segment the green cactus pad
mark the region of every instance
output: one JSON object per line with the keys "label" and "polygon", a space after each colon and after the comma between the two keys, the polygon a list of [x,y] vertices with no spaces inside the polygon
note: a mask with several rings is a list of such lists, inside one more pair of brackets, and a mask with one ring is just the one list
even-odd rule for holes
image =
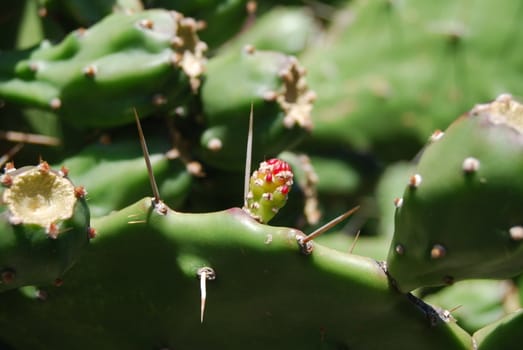
{"label": "green cactus pad", "polygon": [[177,105],[193,91],[198,89],[205,62],[203,54],[207,47],[197,36],[198,25],[193,19],[183,17],[180,13],[164,10],[151,10],[131,14],[117,13],[108,16],[89,29],[80,29],[71,33],[60,43],[55,45],[45,42],[31,50],[0,53],[0,96],[6,103],[14,103],[52,110],[76,126],[105,127],[124,124],[134,121],[133,106],[143,117],[153,111]]}
{"label": "green cactus pad", "polygon": [[389,271],[402,291],[408,291],[421,286],[448,284],[454,281],[470,278],[507,278],[523,272],[523,148],[523,106],[516,102],[508,95],[501,95],[493,103],[477,106],[469,113],[456,121],[443,135],[439,134],[425,150],[402,198],[396,202],[395,231],[388,258]]}
{"label": "green cactus pad", "polygon": [[[84,256],[68,274],[63,287],[3,293],[0,299],[0,324],[3,340],[18,348],[43,349],[57,348],[92,349],[212,349],[342,349],[448,349],[463,350],[472,348],[471,337],[454,323],[447,320],[437,320],[432,326],[427,318],[435,312],[417,299],[409,300],[389,287],[388,280],[381,267],[374,260],[332,250],[315,243],[311,256],[303,255],[295,237],[304,235],[295,229],[261,225],[239,208],[204,214],[187,214],[168,211],[161,216],[151,208],[151,199],[147,198],[120,211],[93,221],[100,233]],[[200,283],[197,272],[204,268],[212,268],[216,279],[207,281],[206,309],[203,325],[200,320]],[[45,292],[48,297],[43,303],[34,296]],[[64,323],[73,325],[67,333],[63,331]]]}
{"label": "green cactus pad", "polygon": [[262,159],[276,155],[300,141],[312,128],[310,117],[315,95],[308,87],[305,76],[305,70],[295,57],[271,51],[259,51],[250,46],[243,49],[223,53],[209,60],[206,79],[202,87],[201,95],[205,113],[206,129],[200,137],[201,157],[209,164],[218,168],[230,170],[242,170],[244,166],[249,116],[252,104],[254,116],[253,159]]}
{"label": "green cactus pad", "polygon": [[515,287],[510,281],[504,280],[486,280],[488,279],[476,280],[472,279],[458,282],[451,286],[448,286],[423,298],[424,301],[432,305],[436,305],[449,310],[455,308],[453,312],[453,316],[461,327],[472,333],[502,318],[508,313],[514,311],[517,307],[510,306],[510,301],[517,297],[514,293]]}
{"label": "green cactus pad", "polygon": [[[321,32],[320,26],[314,17],[312,11],[304,7],[281,6],[277,6],[257,18],[253,25],[232,40],[221,47],[220,50],[225,50],[229,51],[233,48],[238,50],[247,45],[251,45],[261,50],[269,50],[276,51],[292,55],[298,55],[302,52],[316,40],[317,40]],[[277,32],[274,28],[278,28]]]}
{"label": "green cactus pad", "polygon": [[47,10],[51,16],[56,16],[69,17],[84,26],[89,26],[106,16],[114,12],[125,12],[130,13],[144,10],[143,7],[142,1],[138,0],[113,0],[109,1],[105,0],[92,0],[88,1],[80,0],[48,0],[44,1],[41,1],[43,6],[47,5]]}
{"label": "green cactus pad", "polygon": [[202,30],[202,39],[209,44],[209,48],[213,50],[217,48],[222,44],[239,33],[243,27],[248,14],[246,7],[248,0],[203,0],[191,1],[169,0],[147,0],[147,5],[152,8],[160,8],[175,9],[175,10],[202,21],[205,23],[205,30]]}
{"label": "green cactus pad", "polygon": [[9,167],[2,177],[2,183],[5,187],[1,193],[0,242],[0,272],[2,276],[0,291],[3,291],[31,284],[49,284],[60,280],[65,272],[69,269],[86,247],[89,240],[89,212],[84,198],[85,190],[80,187],[75,187],[63,173],[51,170],[46,162],[42,162],[39,166],[16,169]]}
{"label": "green cactus pad", "polygon": [[489,325],[481,329],[474,333],[473,338],[478,350],[495,350],[499,349],[510,350],[518,350],[521,346],[521,342],[523,339],[521,330],[523,326],[523,308],[506,316],[500,320]]}
{"label": "green cactus pad", "polygon": [[[516,92],[521,89],[521,63],[523,36],[520,30],[521,4],[520,0],[505,0],[502,5],[496,2],[482,0],[469,3],[459,1],[373,0],[346,1],[345,8],[337,12],[327,37],[320,46],[313,47],[299,58],[309,70],[308,81],[318,93],[313,120],[315,127],[310,143],[311,147],[336,150],[342,147],[354,149],[359,152],[368,152],[382,160],[408,159],[423,145],[427,134],[438,128],[445,129],[458,114],[462,113],[476,103],[489,100],[501,93],[512,90]],[[492,18],[503,18],[502,24]],[[503,65],[498,62],[503,57]]]}

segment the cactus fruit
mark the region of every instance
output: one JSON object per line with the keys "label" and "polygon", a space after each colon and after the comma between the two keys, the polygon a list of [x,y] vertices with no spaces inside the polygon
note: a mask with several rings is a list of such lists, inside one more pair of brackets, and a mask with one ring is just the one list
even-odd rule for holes
{"label": "cactus fruit", "polygon": [[[245,135],[248,129],[248,118],[251,105],[253,105],[254,117],[253,159],[262,159],[268,156],[275,156],[285,149],[294,145],[312,129],[310,116],[315,95],[308,87],[305,77],[305,71],[296,58],[276,52],[256,50],[252,47],[247,47],[243,50],[223,53],[209,60],[206,79],[202,87],[201,95],[207,128],[200,137],[201,155],[205,162],[218,168],[243,170],[244,165],[246,140],[239,139],[237,135]],[[237,83],[230,83],[231,75],[240,77]]]}
{"label": "cactus fruit", "polygon": [[67,177],[65,168],[59,171],[52,170],[46,162],[42,162],[37,166],[23,167],[15,170],[11,162],[7,164],[1,181],[4,188],[1,194],[0,265],[1,273],[0,292],[26,285],[60,283],[64,273],[69,269],[86,247],[94,231],[89,227],[90,219],[89,212],[85,199],[85,191],[83,187],[75,187]]}
{"label": "cactus fruit", "polygon": [[277,158],[273,158],[266,161],[261,162],[258,169],[254,171],[250,179],[249,191],[246,200],[246,204],[244,208],[253,218],[262,223],[266,223],[271,220],[274,216],[286,203],[288,194],[293,183],[293,173],[288,163]]}
{"label": "cactus fruit", "polygon": [[[378,349],[382,348],[417,349],[449,349],[463,350],[472,348],[471,337],[459,327],[419,301],[414,305],[404,296],[389,288],[388,280],[380,265],[371,259],[334,251],[315,243],[311,256],[302,255],[296,237],[304,234],[294,229],[261,225],[239,208],[204,214],[186,214],[169,210],[163,215],[157,214],[151,205],[152,199],[146,198],[120,211],[92,221],[101,234],[91,242],[87,252],[68,274],[63,287],[47,289],[48,298],[43,302],[17,290],[4,293],[0,299],[0,326],[3,340],[21,348],[40,349],[74,348],[79,350],[96,348],[127,349],[246,349]],[[200,324],[200,283],[197,272],[206,267],[215,271],[215,280],[206,281],[207,302],[204,323]],[[64,324],[74,324],[73,332],[63,332]],[[424,317],[435,316],[433,327]],[[146,252],[147,259],[138,258]]]}
{"label": "cactus fruit", "polygon": [[60,44],[52,45],[46,42],[31,50],[4,52],[0,53],[0,96],[6,103],[15,103],[52,110],[76,126],[105,127],[127,123],[133,120],[133,106],[143,115],[180,103],[185,96],[190,96],[190,90],[196,91],[200,83],[200,77],[204,70],[206,45],[199,40],[196,33],[198,26],[193,19],[184,17],[178,13],[157,9],[130,14],[116,13],[108,16],[90,28],[71,32]]}
{"label": "cactus fruit", "polygon": [[388,258],[389,271],[402,291],[409,291],[420,286],[448,284],[458,280],[474,278],[508,278],[523,272],[523,176],[523,106],[507,95],[501,95],[492,103],[476,106],[467,114],[451,125],[442,137],[434,138],[421,157],[415,173],[410,178],[403,197],[396,210],[395,231]]}

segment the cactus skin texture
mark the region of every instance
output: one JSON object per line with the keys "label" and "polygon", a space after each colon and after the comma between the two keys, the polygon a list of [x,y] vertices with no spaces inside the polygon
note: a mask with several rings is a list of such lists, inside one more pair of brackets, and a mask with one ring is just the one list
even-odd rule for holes
{"label": "cactus skin texture", "polygon": [[4,52],[0,56],[0,98],[7,102],[53,110],[62,117],[77,126],[106,127],[128,123],[134,121],[133,106],[144,116],[155,110],[161,110],[180,102],[199,86],[205,63],[203,56],[206,46],[196,35],[197,25],[195,21],[178,13],[164,10],[148,10],[131,15],[119,13],[110,15],[89,29],[79,29],[69,34],[61,43],[54,45],[44,42],[33,50]]}
{"label": "cactus skin texture", "polygon": [[396,209],[395,230],[388,258],[389,271],[402,291],[409,291],[421,286],[448,284],[458,280],[474,278],[507,278],[523,272],[523,178],[521,174],[523,170],[523,106],[507,95],[501,95],[492,103],[477,106],[450,126],[446,132],[426,148],[404,194],[401,205]]}
{"label": "cactus skin texture", "polygon": [[32,166],[15,169],[8,165],[2,179],[3,189],[1,193],[2,207],[0,226],[0,271],[1,277],[0,292],[31,284],[46,285],[60,282],[63,275],[72,265],[86,248],[93,232],[89,227],[90,218],[85,199],[85,190],[81,187],[75,187],[62,171],[58,172],[51,169],[45,161],[36,166]]}
{"label": "cactus skin texture", "polygon": [[[48,299],[44,303],[31,296],[29,291],[3,293],[0,299],[0,323],[3,339],[21,348],[40,349],[48,348],[103,349],[252,349],[381,349],[385,348],[416,349],[422,344],[424,349],[471,349],[471,337],[454,322],[436,321],[431,327],[425,314],[402,295],[391,289],[382,268],[371,259],[334,251],[315,243],[311,256],[303,255],[296,239],[300,232],[290,228],[261,225],[239,208],[204,214],[186,214],[168,210],[165,215],[159,215],[151,207],[151,198],[146,198],[128,207],[92,222],[99,232],[82,258],[68,274],[63,287],[47,289]],[[207,283],[207,302],[204,324],[200,324],[200,296],[197,272],[201,267],[209,267],[215,270],[216,279]],[[74,332],[63,332],[63,324],[74,323]],[[144,252],[153,252],[142,259]]]}
{"label": "cactus skin texture", "polygon": [[[242,170],[244,166],[246,138],[242,139],[239,135],[247,135],[249,111],[253,104],[254,117],[253,160],[275,155],[299,142],[312,128],[310,116],[315,95],[308,87],[305,77],[305,71],[295,57],[271,51],[261,51],[249,46],[241,50],[223,53],[209,60],[207,70],[206,79],[202,87],[201,95],[207,128],[200,137],[202,159],[208,164],[218,168],[232,170]],[[236,81],[231,81],[231,77],[242,77]]]}
{"label": "cactus skin texture", "polygon": [[274,216],[286,203],[288,194],[293,183],[293,173],[290,166],[287,162],[276,158],[273,158],[261,163],[259,167],[251,176],[250,181],[249,191],[247,195],[245,210],[255,219],[262,223],[266,223],[271,220]]}

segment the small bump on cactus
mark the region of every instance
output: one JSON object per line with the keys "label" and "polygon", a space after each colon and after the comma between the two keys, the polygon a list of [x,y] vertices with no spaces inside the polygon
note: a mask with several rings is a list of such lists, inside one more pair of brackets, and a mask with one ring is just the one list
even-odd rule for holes
{"label": "small bump on cactus", "polygon": [[286,162],[276,158],[273,158],[266,161],[261,162],[258,170],[254,171],[250,179],[249,191],[246,200],[246,205],[244,208],[252,217],[260,222],[265,223],[271,220],[274,216],[286,203],[288,194],[293,183],[293,173],[289,164]]}

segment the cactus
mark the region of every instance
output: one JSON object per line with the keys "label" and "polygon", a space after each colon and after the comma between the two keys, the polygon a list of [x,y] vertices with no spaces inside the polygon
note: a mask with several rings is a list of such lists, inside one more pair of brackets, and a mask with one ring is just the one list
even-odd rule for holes
{"label": "cactus", "polygon": [[[261,51],[249,46],[243,50],[223,53],[209,60],[206,80],[202,87],[201,97],[203,105],[206,124],[206,129],[200,137],[201,151],[201,158],[208,164],[222,169],[239,170],[243,169],[246,140],[239,139],[238,135],[246,135],[249,111],[252,103],[255,117],[254,124],[253,159],[262,159],[268,156],[275,156],[285,149],[294,145],[312,129],[310,115],[315,95],[308,87],[305,77],[305,71],[296,58],[276,52]],[[242,77],[238,84],[222,84],[230,79],[230,76]]]}
{"label": "cactus", "polygon": [[[69,166],[72,172],[47,170],[47,165],[4,171],[0,207],[0,348],[13,349],[312,349],[519,349],[522,292],[521,261],[522,213],[521,106],[507,95],[473,109],[444,132],[436,132],[418,156],[414,156],[434,128],[445,129],[450,121],[475,103],[490,100],[503,91],[519,95],[521,77],[519,16],[523,7],[515,0],[492,3],[487,0],[422,2],[406,1],[284,1],[285,11],[272,1],[156,0],[135,1],[24,0],[23,5],[6,4],[0,23],[5,34],[0,41],[0,164],[11,158],[20,166],[44,157],[52,164]],[[252,159],[263,166],[250,177],[244,173],[245,144],[254,146]],[[138,133],[147,162],[139,155],[134,108],[143,119]],[[35,224],[31,218],[45,209],[53,218]],[[52,208],[74,202],[72,217]],[[40,136],[51,136],[57,143],[27,144]],[[255,129],[246,136],[251,105]],[[298,33],[284,29],[299,22]],[[31,179],[30,193],[19,189]],[[358,208],[347,224],[340,223]]]}
{"label": "cactus", "polygon": [[[221,47],[219,52],[224,51],[239,50],[246,45],[251,45],[260,50],[275,51],[291,55],[298,55],[302,53],[316,41],[317,41],[321,33],[321,29],[311,10],[303,7],[280,6],[273,8],[259,17],[240,35],[234,38]],[[273,28],[278,28],[278,31],[274,31]]]}
{"label": "cactus", "polygon": [[516,290],[513,282],[505,280],[466,280],[444,288],[436,292],[423,297],[423,300],[429,304],[439,306],[449,310],[456,309],[451,313],[460,326],[472,334],[482,328],[498,321],[508,314],[518,310],[520,304],[514,300],[517,296],[515,294]]}
{"label": "cactus", "polygon": [[[310,256],[302,255],[296,238],[304,235],[297,230],[259,224],[239,208],[204,214],[184,214],[167,210],[164,215],[158,214],[151,205],[151,198],[146,198],[124,209],[93,221],[99,232],[86,253],[70,272],[61,287],[48,289],[46,302],[39,302],[29,291],[4,293],[0,299],[0,323],[5,341],[34,349],[45,348],[72,348],[82,349],[123,347],[129,349],[185,347],[189,348],[266,349],[360,348],[365,349],[388,347],[406,349],[418,349],[421,342],[428,349],[470,349],[471,337],[455,324],[422,303],[416,308],[409,299],[390,288],[384,271],[374,260],[331,250],[316,243]],[[207,304],[204,324],[200,325],[198,271],[203,267],[212,268],[217,278],[207,282]],[[60,337],[48,335],[72,322],[76,332],[61,333]],[[139,258],[145,252],[153,252],[145,260]],[[379,339],[375,337],[376,327],[381,331]],[[141,315],[138,319],[121,315]],[[133,278],[118,278],[132,273]]]}
{"label": "cactus", "polygon": [[[176,10],[193,17],[197,18],[205,23],[206,30],[202,31],[202,39],[208,44],[210,49],[213,50],[217,48],[236,34],[240,32],[248,15],[246,5],[248,0],[230,0],[226,1],[216,0],[190,1],[168,0],[149,0],[148,2],[151,7],[158,7]],[[215,28],[221,28],[216,31]]]}
{"label": "cactus", "polygon": [[[472,7],[462,1],[419,2],[414,0],[396,1],[381,0],[377,1],[352,1],[336,14],[327,37],[320,45],[307,51],[299,58],[309,70],[308,78],[311,87],[320,92],[312,117],[316,128],[309,143],[316,149],[338,150],[341,145],[359,152],[367,153],[385,162],[411,158],[424,143],[427,135],[435,129],[444,129],[460,114],[479,101],[487,101],[504,92],[519,91],[521,67],[520,61],[523,36],[519,30],[520,2],[516,0],[504,0],[502,6],[489,1],[477,0]],[[507,19],[499,26],[489,21],[493,17]],[[499,65],[498,57],[503,57],[505,64]]]}
{"label": "cactus", "polygon": [[518,349],[521,338],[521,328],[523,320],[523,310],[520,309],[506,316],[502,319],[483,328],[474,333],[474,340],[477,345],[477,350],[511,349]]}
{"label": "cactus", "polygon": [[52,110],[76,126],[103,127],[125,124],[133,120],[133,106],[144,115],[180,103],[189,92],[198,88],[204,67],[203,53],[206,48],[196,35],[197,26],[195,21],[178,13],[161,10],[150,10],[131,15],[118,13],[109,16],[87,30],[80,29],[69,34],[60,44],[54,45],[44,42],[33,50],[5,52],[0,55],[0,98],[9,103],[17,103]]}
{"label": "cactus", "polygon": [[42,6],[47,16],[60,16],[65,17],[71,21],[79,24],[83,26],[89,26],[114,12],[132,13],[143,10],[143,4],[138,0],[115,0],[111,1],[99,0],[90,1],[74,0],[46,0]]}
{"label": "cactus", "polygon": [[89,211],[84,198],[86,190],[82,187],[75,187],[67,177],[64,169],[57,171],[52,170],[46,162],[42,162],[37,166],[32,166],[15,169],[12,163],[8,163],[1,179],[4,188],[1,194],[1,209],[0,262],[1,275],[0,292],[32,284],[45,285],[53,283],[60,284],[64,273],[68,270],[86,248],[90,237],[95,233],[90,227]]}
{"label": "cactus", "polygon": [[520,174],[523,169],[523,106],[507,95],[501,95],[493,103],[476,106],[466,115],[456,121],[444,134],[438,133],[421,157],[415,173],[410,178],[403,197],[397,204],[395,230],[388,258],[389,271],[403,291],[409,291],[420,286],[450,284],[455,281],[473,278],[506,278],[515,276],[523,271],[522,256],[523,224],[521,216],[523,209],[523,182]]}
{"label": "cactus", "polygon": [[[81,183],[90,190],[87,197],[92,217],[96,217],[108,214],[112,211],[121,209],[151,193],[147,171],[143,166],[143,161],[139,144],[134,140],[119,138],[107,144],[100,143],[91,145],[74,155],[61,161],[66,167],[76,170],[70,176],[75,183]],[[179,208],[189,192],[193,178],[180,159],[169,160],[167,153],[167,144],[150,139],[151,161],[164,201],[174,208]]]}

